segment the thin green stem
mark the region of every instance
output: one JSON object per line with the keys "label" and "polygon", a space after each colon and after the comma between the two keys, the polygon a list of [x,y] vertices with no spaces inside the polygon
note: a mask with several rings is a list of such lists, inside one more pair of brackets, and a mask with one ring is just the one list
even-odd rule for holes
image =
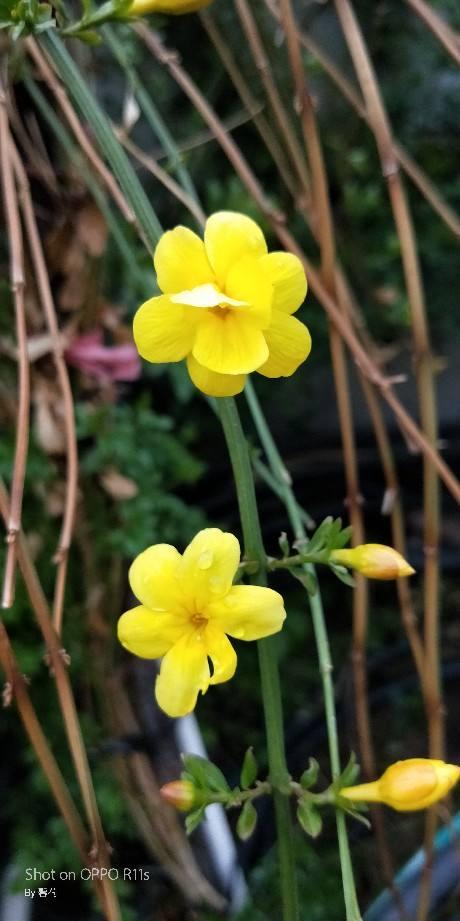
{"label": "thin green stem", "polygon": [[[285,757],[281,692],[275,639],[271,637],[258,642],[259,662],[266,729],[270,779],[274,789],[274,800],[277,831],[284,921],[299,921],[299,911],[292,822],[289,802],[290,780]],[[266,557],[262,539],[252,471],[248,448],[235,402],[232,398],[223,398],[216,401],[228,448],[234,475],[245,547],[245,556],[259,563],[259,570],[251,579],[258,585],[266,584]]]}
{"label": "thin green stem", "polygon": [[[341,772],[334,689],[332,677],[333,668],[321,596],[318,588],[314,595],[308,595],[319,662],[323,690],[332,778],[336,779]],[[261,442],[267,457],[271,471],[277,481],[296,539],[305,539],[306,535],[301,512],[292,488],[290,476],[279,453],[261,409],[252,384],[249,380],[244,390],[251,414]],[[344,813],[337,809],[336,817],[338,841],[347,921],[358,921],[361,917],[356,892]],[[304,564],[305,571],[315,576],[315,570],[313,564]]]}
{"label": "thin green stem", "polygon": [[153,249],[162,233],[162,227],[127,156],[114,134],[111,123],[94,98],[76,64],[55,32],[47,32],[40,35],[40,43],[52,61],[71,98],[93,131],[100,149],[110,165],[136,217],[148,248]]}

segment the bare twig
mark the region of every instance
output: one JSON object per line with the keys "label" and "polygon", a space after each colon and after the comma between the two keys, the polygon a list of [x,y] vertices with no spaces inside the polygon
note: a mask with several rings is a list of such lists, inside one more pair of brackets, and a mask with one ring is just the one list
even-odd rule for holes
{"label": "bare twig", "polygon": [[14,150],[14,163],[21,195],[21,203],[33,262],[36,274],[37,285],[50,336],[53,357],[63,401],[66,444],[67,468],[65,505],[62,525],[58,545],[54,559],[57,565],[57,569],[53,611],[53,621],[57,633],[61,634],[68,554],[71,542],[74,522],[78,480],[78,456],[72,392],[66,364],[63,355],[63,348],[50,284],[27,177],[17,150]]}
{"label": "bare twig", "polygon": [[301,196],[304,202],[309,202],[311,193],[309,176],[303,152],[295,131],[286,112],[271,69],[269,58],[265,50],[258,28],[257,24],[247,0],[233,0],[249,45],[270,105],[297,174],[300,187]]}
{"label": "bare twig", "polygon": [[[65,726],[69,746],[79,784],[86,813],[92,836],[91,859],[102,869],[110,866],[110,847],[106,841],[98,808],[91,775],[67,668],[66,656],[52,622],[51,614],[40,582],[29,552],[26,539],[20,531],[17,541],[17,558],[36,619],[46,645],[50,668],[56,684],[56,688]],[[111,881],[104,875],[102,882],[106,911],[107,921],[121,921],[118,905]],[[0,512],[6,522],[9,515],[9,497],[3,483],[0,479]]]}
{"label": "bare twig", "polygon": [[25,41],[26,49],[34,61],[42,77],[48,85],[60,108],[80,147],[99,176],[127,222],[136,225],[136,219],[133,212],[114,177],[101,158],[86,134],[79,120],[63,86],[44,55],[34,40],[30,38]]}
{"label": "bare twig", "polygon": [[24,291],[25,285],[22,231],[13,168],[11,138],[8,118],[6,92],[3,84],[0,80],[0,156],[5,214],[10,250],[10,282],[14,300],[18,359],[18,390],[19,394],[15,452],[11,491],[11,503],[6,523],[7,533],[7,547],[2,599],[2,608],[8,608],[12,606],[14,599],[14,585],[17,550],[17,536],[20,530],[22,505],[29,436],[30,383]]}
{"label": "bare twig", "polygon": [[[408,152],[397,140],[393,137],[393,151],[401,166],[418,190],[448,227],[455,236],[460,240],[460,218],[446,201],[437,188],[423,170],[413,159]],[[321,47],[316,42],[309,33],[303,31],[297,26],[299,36],[302,44],[320,63],[327,74],[362,120],[370,124],[369,115],[360,95],[356,88]],[[274,0],[265,0],[267,7],[275,18],[279,21],[279,12]]]}
{"label": "bare twig", "polygon": [[423,0],[406,0],[407,3],[427,26],[456,62],[460,65],[460,37],[436,11]]}

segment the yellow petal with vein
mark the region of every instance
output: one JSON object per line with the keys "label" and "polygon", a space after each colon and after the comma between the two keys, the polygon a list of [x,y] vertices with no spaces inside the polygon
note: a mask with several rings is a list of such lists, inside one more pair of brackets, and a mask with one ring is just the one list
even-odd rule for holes
{"label": "yellow petal with vein", "polygon": [[155,250],[154,257],[154,265],[160,290],[166,294],[176,293],[208,283],[213,283],[215,279],[207,258],[203,241],[194,232],[180,225],[163,234]]}
{"label": "yellow petal with vein", "polygon": [[257,640],[280,631],[286,616],[283,599],[281,595],[275,591],[266,587],[243,585],[237,585],[232,587],[228,594],[223,598],[214,602],[208,606],[207,612],[212,624],[233,637],[247,641]]}
{"label": "yellow petal with vein", "polygon": [[159,613],[151,611],[141,605],[124,613],[119,619],[117,630],[119,641],[128,651],[141,658],[154,659],[163,656],[178,640],[183,632],[183,627],[174,615],[167,613]]}
{"label": "yellow petal with vein", "polygon": [[230,589],[240,561],[240,548],[238,540],[234,535],[215,528],[208,528],[199,532],[193,539],[184,552],[178,571],[178,576],[186,593],[188,606],[194,613],[204,614],[209,603],[224,596]]}
{"label": "yellow petal with vein", "polygon": [[296,312],[304,301],[307,293],[307,281],[304,268],[299,258],[293,254],[284,252],[272,252],[262,257],[259,264],[261,269],[274,287],[274,292],[272,305],[273,309],[289,314]]}
{"label": "yellow petal with vein", "polygon": [[136,312],[133,323],[133,332],[135,343],[140,355],[148,361],[155,363],[166,363],[180,361],[188,355],[192,348],[195,336],[198,312],[192,308],[174,304],[166,295],[147,300]]}
{"label": "yellow petal with vein", "polygon": [[235,396],[243,391],[245,385],[246,375],[236,375],[220,374],[205,368],[197,362],[193,355],[189,355],[187,361],[187,366],[191,380],[199,390],[210,396],[217,397]]}
{"label": "yellow petal with vein", "polygon": [[214,213],[206,222],[204,239],[207,257],[217,278],[220,287],[225,286],[229,269],[244,256],[260,257],[267,253],[267,248],[264,236],[262,231],[255,221],[245,215],[228,211]]}
{"label": "yellow petal with vein", "polygon": [[157,544],[148,548],[136,557],[129,570],[129,580],[133,593],[143,605],[153,611],[162,611],[175,612],[179,615],[184,612],[182,591],[178,577],[179,566],[181,562],[181,556],[174,546],[164,544]]}
{"label": "yellow petal with vein", "polygon": [[270,378],[285,377],[292,375],[308,356],[311,349],[311,338],[308,328],[294,317],[278,311],[273,311],[270,327],[264,333],[269,351],[269,359],[257,370],[263,375]]}
{"label": "yellow petal with vein", "polygon": [[195,630],[184,634],[165,656],[162,662],[160,672],[156,682],[155,691],[157,701],[162,710],[172,717],[182,717],[194,710],[199,692],[205,693],[209,685],[210,672],[207,657],[206,645],[201,634]]}
{"label": "yellow petal with vein", "polygon": [[192,351],[195,358],[204,367],[221,374],[246,374],[260,367],[268,359],[269,351],[263,333],[253,325],[251,321],[243,316],[244,307],[239,310],[220,311],[222,315],[209,312],[202,320],[197,328]]}

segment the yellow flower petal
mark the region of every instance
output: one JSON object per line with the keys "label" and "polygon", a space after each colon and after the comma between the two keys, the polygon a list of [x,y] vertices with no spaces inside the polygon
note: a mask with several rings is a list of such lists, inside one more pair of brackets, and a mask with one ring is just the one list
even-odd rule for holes
{"label": "yellow flower petal", "polygon": [[299,258],[293,254],[285,252],[272,252],[262,257],[259,264],[266,277],[274,287],[274,293],[272,305],[273,309],[289,314],[296,312],[304,301],[307,293],[307,282],[305,271]]}
{"label": "yellow flower petal", "polygon": [[282,596],[274,590],[259,586],[237,585],[232,587],[226,596],[208,605],[207,613],[213,626],[217,627],[233,637],[247,641],[257,640],[280,631],[286,615]]}
{"label": "yellow flower petal", "polygon": [[237,657],[234,649],[224,632],[210,623],[206,626],[205,635],[205,640],[208,656],[212,659],[213,672],[210,682],[211,685],[225,682],[232,678],[235,673],[237,665]]}
{"label": "yellow flower petal", "polygon": [[219,397],[234,396],[242,392],[245,385],[246,375],[229,375],[219,374],[204,367],[197,362],[193,355],[189,355],[187,361],[188,372],[193,383],[199,390],[210,396]]}
{"label": "yellow flower petal", "polygon": [[128,651],[141,658],[154,659],[163,656],[178,640],[183,632],[183,626],[173,614],[154,612],[141,605],[124,613],[119,619],[117,629],[119,641]]}
{"label": "yellow flower petal", "polygon": [[259,328],[264,329],[269,326],[272,312],[273,286],[266,273],[261,266],[263,261],[250,256],[245,256],[233,264],[229,270],[226,282],[226,292],[234,299],[240,298],[250,306],[244,310],[244,316],[251,319]]}
{"label": "yellow flower petal", "polygon": [[166,363],[180,361],[188,355],[192,348],[195,335],[198,312],[190,308],[175,304],[166,296],[162,296],[149,299],[139,308],[135,315],[133,323],[133,331],[135,343],[140,355],[148,361],[158,363]]}
{"label": "yellow flower petal", "polygon": [[184,552],[178,571],[178,576],[184,588],[189,608],[194,613],[203,614],[209,602],[223,597],[230,589],[240,561],[240,547],[237,538],[233,535],[216,528],[208,528],[199,532],[193,539]]}
{"label": "yellow flower petal", "polygon": [[208,283],[214,283],[215,279],[207,258],[203,241],[193,232],[184,226],[179,225],[174,229],[163,234],[158,243],[154,255],[154,265],[160,290],[167,294],[176,293]]}
{"label": "yellow flower petal", "polygon": [[164,657],[156,683],[155,690],[157,702],[163,711],[172,717],[182,717],[194,710],[199,692],[205,693],[209,685],[210,675],[205,642],[201,633],[194,629],[183,635]]}
{"label": "yellow flower petal", "polygon": [[263,333],[253,325],[252,321],[243,317],[244,307],[239,310],[220,311],[216,313],[208,312],[197,328],[192,351],[198,363],[211,370],[221,374],[246,374],[258,368],[268,359],[269,351]]}
{"label": "yellow flower petal", "polygon": [[183,602],[183,595],[178,576],[179,567],[182,559],[179,553],[173,546],[166,544],[159,544],[149,547],[136,557],[129,570],[129,580],[133,593],[144,606],[152,611],[174,612],[180,615],[184,613]]}
{"label": "yellow flower petal", "polygon": [[219,286],[224,287],[226,282],[229,269],[245,255],[251,255],[256,258],[262,256],[268,252],[264,236],[259,226],[251,219],[245,215],[234,212],[221,211],[216,213],[209,217],[206,223],[204,238],[207,257],[215,273]]}
{"label": "yellow flower petal", "polygon": [[273,311],[270,327],[263,332],[269,349],[269,357],[265,364],[257,369],[262,375],[271,378],[291,376],[308,356],[311,349],[311,337],[307,327],[295,318],[279,311]]}

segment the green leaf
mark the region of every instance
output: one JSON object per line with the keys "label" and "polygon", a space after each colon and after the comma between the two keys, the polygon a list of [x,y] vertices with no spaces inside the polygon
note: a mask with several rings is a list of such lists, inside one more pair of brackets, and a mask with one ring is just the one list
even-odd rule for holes
{"label": "green leaf", "polygon": [[302,584],[307,591],[310,596],[314,596],[318,589],[317,581],[314,574],[304,569],[303,570],[299,569],[293,570],[292,568],[290,571],[293,576]]}
{"label": "green leaf", "polygon": [[257,777],[258,771],[258,765],[252,747],[249,747],[246,752],[243,761],[240,778],[241,787],[246,790],[253,785]]}
{"label": "green leaf", "polygon": [[348,571],[345,567],[333,563],[329,563],[330,568],[338,579],[345,584],[350,587],[354,587],[356,583],[352,575]]}
{"label": "green leaf", "polygon": [[322,829],[323,824],[322,817],[319,811],[311,802],[306,799],[301,799],[299,802],[297,812],[297,816],[299,823],[308,836],[314,838],[318,837]]}
{"label": "green leaf", "polygon": [[338,780],[340,784],[339,789],[353,785],[359,776],[360,768],[356,761],[356,756],[354,752],[352,752],[348,762]]}
{"label": "green leaf", "polygon": [[331,516],[327,516],[318,527],[308,542],[308,552],[317,552],[327,546],[329,532],[333,524],[333,520]]}
{"label": "green leaf", "polygon": [[257,821],[257,812],[252,802],[249,799],[244,805],[239,816],[236,827],[236,832],[241,841],[247,841],[254,831]]}
{"label": "green leaf", "polygon": [[341,549],[346,546],[350,539],[352,534],[352,527],[350,526],[343,529],[338,536],[335,541],[333,549]]}
{"label": "green leaf", "polygon": [[309,758],[309,767],[305,770],[301,776],[300,781],[301,786],[305,789],[309,789],[316,784],[318,777],[320,768],[318,762],[313,758]]}
{"label": "green leaf", "polygon": [[182,754],[182,761],[187,772],[192,778],[196,785],[202,789],[218,792],[230,792],[230,788],[225,777],[218,767],[208,760],[200,756],[192,754]]}
{"label": "green leaf", "polygon": [[188,815],[185,820],[185,826],[187,835],[190,835],[199,825],[203,819],[205,815],[205,808],[206,807],[202,806],[195,810]]}

